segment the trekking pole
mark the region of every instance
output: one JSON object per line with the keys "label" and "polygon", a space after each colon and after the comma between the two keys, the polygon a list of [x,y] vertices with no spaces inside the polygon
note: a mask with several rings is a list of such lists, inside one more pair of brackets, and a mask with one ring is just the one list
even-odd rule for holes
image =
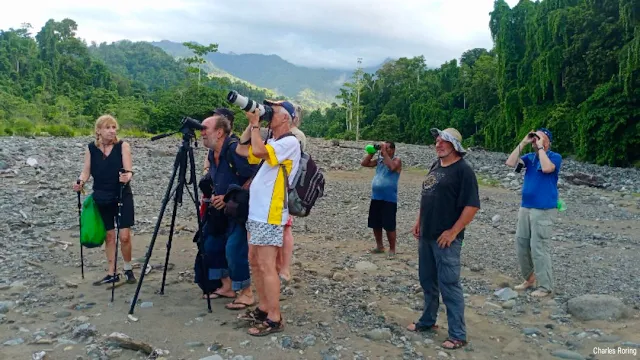
{"label": "trekking pole", "polygon": [[[83,246],[81,238],[82,238],[82,232],[81,228],[82,224],[81,219],[81,193],[80,189],[77,193],[78,207],[79,224],[80,230],[80,243],[81,263],[81,267],[82,279],[84,279],[84,270],[83,251]],[[77,184],[79,185],[81,181],[80,179],[77,179]]]}
{"label": "trekking pole", "polygon": [[115,254],[114,261],[114,278],[112,284],[112,288],[111,301],[112,303],[114,299],[115,281],[115,277],[117,273],[117,262],[118,252],[119,236],[121,216],[122,200],[123,194],[123,190],[126,184],[121,184],[120,189],[118,200],[118,212],[116,220],[116,236],[115,251],[114,249]]}

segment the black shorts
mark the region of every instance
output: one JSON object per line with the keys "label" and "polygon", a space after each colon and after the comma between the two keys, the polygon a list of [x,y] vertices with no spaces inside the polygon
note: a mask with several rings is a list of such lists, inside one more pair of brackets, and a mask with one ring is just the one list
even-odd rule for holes
{"label": "black shorts", "polygon": [[383,228],[387,231],[391,232],[396,230],[396,223],[397,203],[380,200],[371,200],[368,218],[368,228],[379,229]]}
{"label": "black shorts", "polygon": [[[134,224],[134,202],[132,193],[123,193],[123,202],[121,211],[120,228],[131,228]],[[108,205],[98,205],[98,209],[101,215],[105,228],[107,231],[115,229],[115,219],[118,214],[118,206],[117,201]]]}

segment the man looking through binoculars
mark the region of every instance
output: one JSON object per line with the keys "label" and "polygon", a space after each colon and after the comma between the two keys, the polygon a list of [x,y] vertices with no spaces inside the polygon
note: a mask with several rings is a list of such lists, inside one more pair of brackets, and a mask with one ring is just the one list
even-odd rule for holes
{"label": "man looking through binoculars", "polygon": [[382,239],[382,229],[386,230],[387,238],[389,242],[389,256],[395,255],[396,249],[396,220],[399,177],[402,169],[402,164],[401,159],[395,156],[395,144],[392,142],[382,142],[375,148],[379,148],[379,155],[377,159],[373,159],[374,154],[370,153],[362,160],[361,166],[366,167],[376,167],[376,173],[372,181],[372,191],[368,219],[368,227],[373,229],[374,235],[376,242],[376,248],[370,251],[373,253],[384,253],[385,249]]}
{"label": "man looking through binoculars", "polygon": [[[523,290],[535,286],[536,280],[539,288],[530,295],[537,297],[543,297],[549,295],[553,290],[553,284],[552,265],[549,250],[549,240],[551,236],[554,212],[557,208],[558,196],[557,182],[562,160],[560,155],[550,150],[552,135],[548,129],[541,128],[535,132],[531,132],[526,135],[510,155],[506,162],[507,166],[516,167],[517,173],[523,165],[525,169],[521,206],[518,213],[518,220],[516,232],[516,248],[522,276],[526,280],[521,284],[515,287],[516,290]],[[534,151],[519,158],[521,150],[528,144],[532,145]]]}

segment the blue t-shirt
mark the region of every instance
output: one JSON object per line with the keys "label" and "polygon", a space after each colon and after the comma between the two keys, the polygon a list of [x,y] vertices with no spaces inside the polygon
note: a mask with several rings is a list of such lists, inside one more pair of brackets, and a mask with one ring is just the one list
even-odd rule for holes
{"label": "blue t-shirt", "polygon": [[400,174],[399,172],[391,171],[388,166],[385,165],[382,157],[379,157],[377,162],[376,173],[372,181],[372,194],[371,198],[374,200],[382,200],[390,202],[397,203],[398,182]]}
{"label": "blue t-shirt", "polygon": [[525,171],[524,182],[522,190],[522,197],[521,206],[526,208],[541,209],[551,209],[557,207],[558,197],[558,188],[557,190],[558,175],[561,167],[562,159],[561,155],[549,150],[546,153],[550,160],[555,166],[554,172],[550,173],[543,173],[539,157],[534,153],[527,154],[521,157],[526,169]]}

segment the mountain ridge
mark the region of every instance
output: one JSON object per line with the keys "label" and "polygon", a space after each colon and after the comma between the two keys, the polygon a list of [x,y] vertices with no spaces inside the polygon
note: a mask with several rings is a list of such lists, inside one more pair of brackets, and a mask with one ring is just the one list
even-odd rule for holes
{"label": "mountain ridge", "polygon": [[[352,75],[353,71],[328,68],[313,68],[294,64],[275,54],[262,54],[252,53],[244,54],[215,52],[206,55],[205,59],[215,68],[243,80],[260,87],[269,89],[288,97],[295,97],[304,92],[312,91],[319,100],[327,102],[333,102],[339,93],[339,89]],[[192,52],[182,44],[166,40],[149,43],[160,48],[175,58],[180,58],[193,56]],[[389,58],[377,66],[363,67],[364,73],[374,73],[388,61],[393,60]]]}

